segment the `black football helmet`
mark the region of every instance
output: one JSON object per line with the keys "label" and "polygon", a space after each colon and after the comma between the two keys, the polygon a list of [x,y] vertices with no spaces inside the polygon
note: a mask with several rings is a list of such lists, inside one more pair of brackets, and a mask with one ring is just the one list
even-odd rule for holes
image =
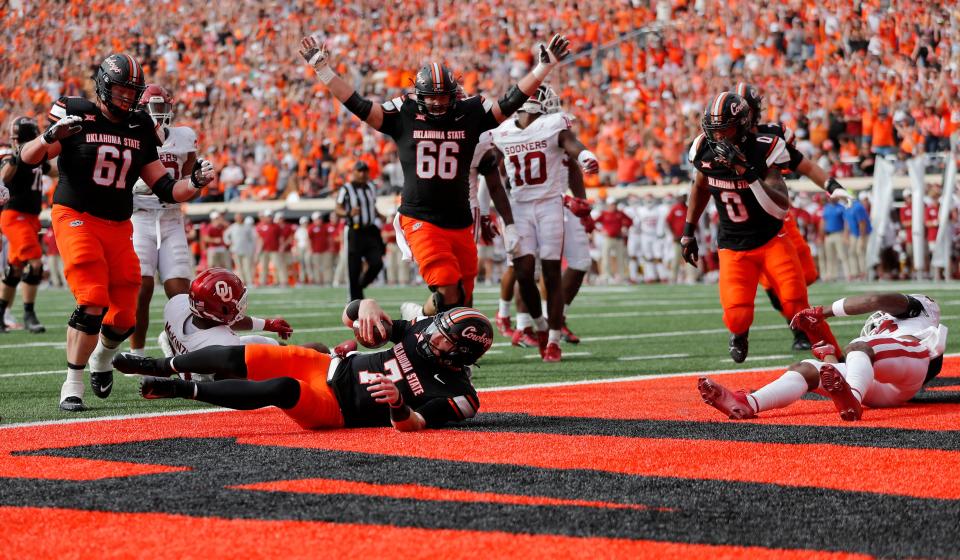
{"label": "black football helmet", "polygon": [[13,146],[20,146],[32,140],[40,135],[39,127],[36,121],[30,117],[22,116],[17,118],[12,122],[10,132],[10,141]]}
{"label": "black football helmet", "polygon": [[757,126],[762,114],[762,104],[763,98],[758,89],[754,86],[745,82],[738,82],[736,89],[736,94],[742,97],[747,103],[751,112],[750,122],[752,127]]}
{"label": "black football helmet", "polygon": [[[434,360],[447,367],[460,368],[474,364],[491,347],[493,340],[493,328],[488,318],[475,308],[459,307],[437,314],[433,320],[433,323],[422,332],[422,336],[417,346],[418,354],[429,360]],[[447,342],[438,347],[438,337],[445,338]]]}
{"label": "black football helmet", "polygon": [[717,154],[719,145],[731,145],[727,147],[741,146],[749,134],[750,124],[750,112],[748,104],[744,98],[732,92],[723,92],[713,99],[704,112],[701,123],[708,144]]}
{"label": "black football helmet", "polygon": [[[111,54],[103,60],[97,71],[95,79],[97,97],[114,115],[125,118],[133,114],[138,108],[140,99],[146,87],[143,71],[139,63],[131,56],[124,54]],[[115,85],[131,88],[134,92],[133,97],[121,100],[127,102],[126,108],[119,106],[116,102],[111,88]]]}
{"label": "black football helmet", "polygon": [[[415,84],[416,101],[419,109],[428,119],[441,119],[451,114],[458,100],[458,84],[451,70],[442,64],[434,62],[421,68],[416,75]],[[431,102],[427,103],[428,98]]]}

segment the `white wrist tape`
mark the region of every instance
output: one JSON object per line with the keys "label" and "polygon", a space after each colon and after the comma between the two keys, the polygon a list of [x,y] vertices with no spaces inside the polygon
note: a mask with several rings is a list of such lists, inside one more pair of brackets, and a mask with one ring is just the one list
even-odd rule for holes
{"label": "white wrist tape", "polygon": [[534,67],[532,73],[537,79],[541,81],[550,73],[551,67],[541,62]]}
{"label": "white wrist tape", "polygon": [[316,66],[315,68],[318,78],[325,84],[329,84],[336,76],[336,75],[329,65],[325,65],[318,68]]}
{"label": "white wrist tape", "polygon": [[578,162],[582,167],[586,167],[586,162],[590,160],[598,161],[597,156],[590,151],[585,149],[580,152],[577,158]]}
{"label": "white wrist tape", "polygon": [[252,317],[251,316],[252,330],[257,331],[263,331],[265,326],[265,320],[260,318]]}
{"label": "white wrist tape", "polygon": [[835,317],[843,317],[848,316],[844,308],[845,297],[838,300],[833,303],[831,308],[832,312]]}

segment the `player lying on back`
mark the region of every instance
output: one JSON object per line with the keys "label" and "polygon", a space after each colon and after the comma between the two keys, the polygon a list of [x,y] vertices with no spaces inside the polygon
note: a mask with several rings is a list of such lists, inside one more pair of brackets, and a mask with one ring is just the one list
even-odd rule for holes
{"label": "player lying on back", "polygon": [[[456,308],[416,322],[392,321],[373,299],[353,300],[343,311],[343,323],[358,329],[358,337],[367,345],[389,338],[395,344],[391,349],[373,353],[352,353],[342,359],[301,347],[256,345],[227,347],[215,346],[171,358],[155,359],[120,353],[113,365],[122,372],[145,374],[141,382],[141,394],[146,398],[188,398],[229,408],[247,410],[276,405],[304,429],[380,426],[394,426],[400,432],[432,428],[475,416],[480,402],[470,379],[470,368],[492,345],[493,330],[488,318],[473,308]],[[211,383],[197,383],[171,377],[181,370],[214,375],[217,380]]]}
{"label": "player lying on back", "polygon": [[[780,378],[752,393],[742,391],[732,392],[709,378],[701,378],[697,386],[704,401],[733,419],[753,418],[761,411],[785,407],[800,399],[809,391],[830,397],[843,420],[852,421],[861,419],[863,405],[874,408],[898,406],[908,401],[941,370],[948,329],[940,323],[939,305],[928,296],[887,293],[851,297],[836,301],[830,308],[816,307],[805,309],[796,315],[790,326],[802,329],[811,340],[819,341],[812,350],[817,360],[807,360],[791,365]],[[846,347],[846,364],[836,363],[836,349],[831,345],[822,343],[826,318],[871,313],[859,336]]]}

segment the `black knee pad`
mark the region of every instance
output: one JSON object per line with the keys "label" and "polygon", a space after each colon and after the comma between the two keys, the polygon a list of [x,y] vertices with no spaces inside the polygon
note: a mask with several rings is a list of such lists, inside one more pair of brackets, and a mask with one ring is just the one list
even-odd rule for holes
{"label": "black knee pad", "polygon": [[12,287],[16,287],[21,280],[21,271],[17,269],[11,264],[8,263],[4,271],[4,274],[2,282],[6,285]]}
{"label": "black knee pad", "polygon": [[35,267],[31,265],[26,269],[26,273],[24,274],[22,279],[25,284],[35,286],[40,284],[43,274],[43,267],[41,263]]}
{"label": "black knee pad", "polygon": [[101,330],[101,326],[106,312],[98,315],[91,315],[86,312],[86,306],[77,306],[70,318],[68,322],[69,326],[86,334],[97,335]]}
{"label": "black knee pad", "polygon": [[108,325],[103,325],[100,332],[106,338],[119,344],[128,338],[134,331],[136,327],[132,327],[124,331],[119,331]]}

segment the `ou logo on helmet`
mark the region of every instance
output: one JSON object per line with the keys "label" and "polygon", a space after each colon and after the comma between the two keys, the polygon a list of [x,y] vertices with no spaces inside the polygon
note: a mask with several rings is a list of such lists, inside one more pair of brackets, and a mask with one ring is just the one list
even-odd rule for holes
{"label": "ou logo on helmet", "polygon": [[231,286],[225,281],[221,280],[221,281],[216,282],[214,289],[215,289],[215,294],[224,302],[233,302],[233,295]]}

